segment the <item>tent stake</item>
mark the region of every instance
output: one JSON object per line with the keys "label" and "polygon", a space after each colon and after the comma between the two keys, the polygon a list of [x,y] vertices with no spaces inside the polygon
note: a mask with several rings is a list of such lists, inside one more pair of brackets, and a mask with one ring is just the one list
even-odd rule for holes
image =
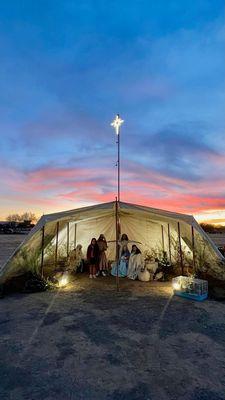
{"label": "tent stake", "polygon": [[171,250],[171,241],[170,230],[170,226],[168,222],[168,243],[169,251],[169,255],[170,265],[172,263]]}
{"label": "tent stake", "polygon": [[58,254],[58,244],[59,228],[59,222],[57,222],[56,225],[56,237],[55,252],[55,269],[57,268]]}
{"label": "tent stake", "polygon": [[182,276],[184,272],[183,265],[183,256],[182,252],[181,237],[180,228],[180,224],[178,221],[178,234],[179,246],[180,260],[181,272]]}
{"label": "tent stake", "polygon": [[67,224],[67,259],[68,261],[69,253],[69,221]]}
{"label": "tent stake", "polygon": [[43,277],[43,273],[44,261],[44,244],[45,232],[45,228],[43,225],[42,230],[42,234],[41,249],[41,277]]}
{"label": "tent stake", "polygon": [[195,255],[195,243],[194,228],[192,224],[191,228],[192,240],[192,244],[193,260],[193,272],[195,273],[196,260]]}
{"label": "tent stake", "polygon": [[163,225],[161,225],[162,237],[162,247],[163,253],[165,251],[164,236],[164,229]]}

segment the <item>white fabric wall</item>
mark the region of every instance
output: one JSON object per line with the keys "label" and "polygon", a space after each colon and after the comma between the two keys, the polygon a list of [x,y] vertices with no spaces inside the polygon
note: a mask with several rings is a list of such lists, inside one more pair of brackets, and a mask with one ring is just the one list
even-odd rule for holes
{"label": "white fabric wall", "polygon": [[[42,232],[43,225],[45,228],[45,244],[51,242],[53,253],[55,246],[56,225],[59,221],[59,249],[63,248],[66,257],[67,231],[67,224],[69,221],[70,235],[70,249],[74,247],[74,227],[75,223],[77,227],[76,238],[76,244],[80,243],[83,247],[84,256],[86,253],[87,247],[92,237],[98,237],[102,232],[105,236],[109,246],[107,254],[109,259],[114,259],[116,246],[115,239],[115,202],[69,211],[43,216],[35,227],[26,238],[24,243],[20,247],[10,258],[5,265],[0,268],[0,280],[1,282],[13,276],[18,275],[28,270],[32,270],[31,263],[24,258],[24,265],[22,253],[26,250],[31,259],[33,253],[39,252],[39,259],[41,254]],[[165,249],[168,253],[168,223],[170,226],[170,231],[173,242],[176,243],[178,238],[177,222],[180,221],[181,234],[182,240],[182,250],[184,253],[188,252],[192,255],[191,246],[191,224],[195,227],[196,245],[196,249],[201,250],[204,244],[207,253],[215,263],[223,258],[218,251],[213,243],[211,243],[207,236],[201,229],[197,223],[191,216],[173,213],[125,203],[120,203],[119,211],[121,226],[121,233],[126,233],[131,241],[142,242],[138,245],[142,251],[153,248],[160,252],[162,251],[162,225],[164,228],[164,239]],[[177,249],[172,246],[172,260],[176,258]],[[45,262],[48,258],[48,253],[46,248],[45,255]]]}

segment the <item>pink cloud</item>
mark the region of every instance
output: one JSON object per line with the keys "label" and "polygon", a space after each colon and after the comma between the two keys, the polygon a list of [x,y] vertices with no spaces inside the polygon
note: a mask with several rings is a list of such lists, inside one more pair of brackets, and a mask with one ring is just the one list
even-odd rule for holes
{"label": "pink cloud", "polygon": [[[47,212],[58,210],[74,208],[78,206],[97,203],[114,200],[116,193],[116,171],[112,169],[88,168],[55,168],[47,167],[38,170],[27,172],[11,169],[6,169],[4,175],[1,179],[2,194],[2,199],[5,203],[9,199],[14,202],[16,211],[18,204],[26,209],[31,207],[43,209]],[[225,199],[220,194],[225,186],[225,179],[206,180],[195,183],[150,171],[141,166],[134,163],[130,163],[122,170],[122,185],[121,200],[179,212],[194,213],[211,209],[225,209]]]}

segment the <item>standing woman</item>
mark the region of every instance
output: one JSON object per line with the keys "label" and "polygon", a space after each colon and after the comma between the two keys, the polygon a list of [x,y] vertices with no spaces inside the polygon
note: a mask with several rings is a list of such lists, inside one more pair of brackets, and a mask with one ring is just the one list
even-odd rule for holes
{"label": "standing woman", "polygon": [[141,269],[143,265],[142,257],[141,252],[137,246],[135,245],[133,245],[129,260],[127,277],[130,279],[134,280],[138,277],[138,273]]}
{"label": "standing woman", "polygon": [[87,259],[89,266],[89,278],[96,278],[96,273],[98,262],[99,254],[99,250],[96,238],[92,238],[90,245],[88,246],[87,253]]}
{"label": "standing woman", "polygon": [[98,274],[101,274],[101,272],[103,276],[107,276],[108,264],[106,255],[105,251],[106,252],[108,245],[107,247],[107,242],[104,235],[102,234],[100,234],[100,235],[97,242],[99,250],[99,269]]}

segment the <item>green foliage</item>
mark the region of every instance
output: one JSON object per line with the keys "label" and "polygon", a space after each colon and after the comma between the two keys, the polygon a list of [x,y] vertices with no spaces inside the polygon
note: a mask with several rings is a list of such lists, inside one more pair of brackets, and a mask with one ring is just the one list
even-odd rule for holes
{"label": "green foliage", "polygon": [[15,265],[18,271],[29,270],[37,274],[39,273],[40,265],[40,250],[32,250],[25,248],[27,247],[22,247],[17,254],[14,261],[14,265]]}
{"label": "green foliage", "polygon": [[202,237],[198,237],[196,244],[195,256],[196,260],[196,273],[198,273],[198,271],[207,272],[209,268],[211,263],[214,263],[214,258],[209,251],[207,242]]}
{"label": "green foliage", "polygon": [[152,259],[156,260],[154,259],[157,258],[157,249],[153,248],[148,249],[144,250],[143,254],[144,256],[145,261],[152,261]]}

